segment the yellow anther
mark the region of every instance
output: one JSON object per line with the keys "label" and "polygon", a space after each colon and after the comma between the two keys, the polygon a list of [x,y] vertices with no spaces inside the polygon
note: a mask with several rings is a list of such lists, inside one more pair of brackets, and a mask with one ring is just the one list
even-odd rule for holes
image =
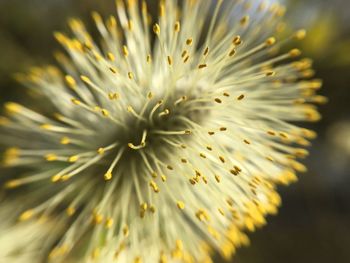
{"label": "yellow anther", "polygon": [[127,46],[124,45],[122,49],[123,53],[123,54],[126,58],[129,54],[129,52]]}
{"label": "yellow anther", "polygon": [[150,209],[151,213],[155,213],[156,211],[156,209],[154,205],[151,205],[149,209]]}
{"label": "yellow anther", "polygon": [[203,56],[207,56],[209,53],[209,47],[205,47],[207,48],[204,50]]}
{"label": "yellow anther", "polygon": [[161,1],[159,4],[159,17],[164,17],[165,15],[165,8],[164,1]]}
{"label": "yellow anther", "polygon": [[147,203],[143,203],[140,205],[140,209],[143,211],[147,211],[148,207],[148,204]]}
{"label": "yellow anther", "polygon": [[152,99],[154,95],[153,94],[152,92],[148,92],[147,95],[147,97],[150,101]]}
{"label": "yellow anther", "polygon": [[10,123],[10,120],[8,118],[0,116],[0,126],[4,126]]}
{"label": "yellow anther", "polygon": [[104,174],[104,179],[107,181],[111,180],[113,176],[111,172],[108,172]]}
{"label": "yellow anther", "polygon": [[204,176],[203,175],[202,179],[205,184],[208,184],[208,181],[206,177]]}
{"label": "yellow anther", "polygon": [[166,255],[165,256],[164,252],[161,252],[159,260],[159,263],[167,263],[168,261]]}
{"label": "yellow anther", "polygon": [[221,104],[222,102],[222,100],[218,98],[215,98],[214,100],[216,103]]}
{"label": "yellow anther", "polygon": [[88,84],[92,83],[91,82],[90,78],[84,75],[81,75],[80,77],[82,81]]}
{"label": "yellow anther", "polygon": [[107,54],[107,58],[111,61],[113,61],[111,62],[115,61],[115,55],[114,57],[113,53],[109,52]]}
{"label": "yellow anther", "polygon": [[242,44],[242,41],[240,36],[235,36],[233,39],[232,43],[236,46],[238,46]]}
{"label": "yellow anther", "polygon": [[102,223],[103,222],[104,216],[102,214],[94,213],[93,218],[93,223],[97,225]]}
{"label": "yellow anther", "polygon": [[239,101],[244,99],[245,97],[245,95],[244,94],[240,95],[237,99],[238,101],[239,99]]}
{"label": "yellow anther", "polygon": [[155,24],[154,24],[153,28],[153,32],[157,35],[161,34],[160,33],[160,27],[157,23]]}
{"label": "yellow anther", "polygon": [[17,113],[21,111],[22,107],[22,106],[16,103],[12,102],[6,102],[4,106],[7,112],[10,113]]}
{"label": "yellow anther", "polygon": [[248,24],[250,19],[250,17],[249,16],[245,16],[241,18],[240,23],[243,27],[244,26]]}
{"label": "yellow anther", "polygon": [[233,207],[234,204],[233,201],[234,200],[228,199],[226,201],[229,206],[232,207]]}
{"label": "yellow anther", "polygon": [[314,76],[315,75],[315,71],[311,69],[308,69],[302,72],[302,76],[306,78],[310,78]]}
{"label": "yellow anther", "polygon": [[73,216],[75,214],[76,210],[74,207],[70,206],[66,209],[67,216],[68,215],[69,216]]}
{"label": "yellow anther", "polygon": [[134,76],[132,72],[128,72],[128,77],[131,81],[134,77]]}
{"label": "yellow anther", "polygon": [[160,190],[159,189],[158,185],[155,183],[157,182],[151,181],[149,184],[151,188],[152,188],[155,193],[159,193]]}
{"label": "yellow anther", "polygon": [[184,202],[180,201],[177,202],[177,206],[180,210],[184,210],[185,209],[185,205]]}
{"label": "yellow anther", "polygon": [[102,109],[101,112],[104,117],[109,117],[110,114],[108,110],[104,109]]}
{"label": "yellow anther", "polygon": [[123,235],[126,236],[128,236],[129,232],[129,227],[126,225],[125,225],[122,230],[123,231]]}
{"label": "yellow anther", "polygon": [[129,20],[128,21],[128,27],[129,31],[132,31],[134,27],[133,21],[131,19]]}
{"label": "yellow anther", "polygon": [[232,175],[237,176],[239,174],[238,171],[231,169],[230,172]]}
{"label": "yellow anther", "polygon": [[17,180],[15,179],[16,180],[11,180],[5,183],[4,187],[8,189],[13,189],[18,187],[22,185],[22,184],[21,180]]}
{"label": "yellow anther", "polygon": [[186,45],[191,46],[193,44],[193,40],[194,39],[190,38],[186,40]]}
{"label": "yellow anther", "polygon": [[272,157],[268,156],[267,155],[266,159],[271,162],[274,162],[275,161]]}
{"label": "yellow anther", "polygon": [[296,31],[294,35],[294,38],[298,40],[302,40],[306,37],[307,33],[305,29],[301,29],[297,31]]}
{"label": "yellow anther", "polygon": [[273,131],[267,131],[267,134],[272,136],[276,136],[276,133]]}
{"label": "yellow anther", "polygon": [[307,172],[307,167],[301,163],[292,160],[291,163],[291,167],[298,172],[303,173]]}
{"label": "yellow anther", "polygon": [[223,209],[222,208],[218,208],[219,213],[224,216],[225,216],[225,213]]}
{"label": "yellow anther", "polygon": [[225,163],[225,158],[223,156],[219,156],[220,161],[223,163]]}
{"label": "yellow anther", "polygon": [[120,98],[120,95],[117,93],[110,92],[108,95],[108,98],[111,100],[116,100]]}
{"label": "yellow anther", "polygon": [[239,167],[235,165],[233,166],[235,170],[239,173],[243,170]]}
{"label": "yellow anther", "polygon": [[64,182],[64,181],[68,181],[72,176],[69,174],[64,174],[66,175],[62,175],[60,179],[60,180]]}
{"label": "yellow anther", "polygon": [[81,101],[77,99],[73,98],[72,100],[71,98],[71,102],[76,105],[80,105],[81,103]]}
{"label": "yellow anther", "polygon": [[302,129],[302,131],[301,131],[303,135],[304,136],[309,139],[315,139],[317,137],[317,133],[314,131],[306,129]]}
{"label": "yellow anther", "polygon": [[45,154],[45,159],[50,162],[55,161],[59,158],[58,157],[56,154],[47,154],[46,156]]}
{"label": "yellow anther", "polygon": [[321,115],[320,114],[315,108],[308,107],[304,109],[304,113],[306,118],[308,119],[306,120],[313,121],[319,121],[321,119]]}
{"label": "yellow anther", "polygon": [[276,38],[275,37],[272,37],[268,38],[265,42],[265,43],[267,46],[271,46],[275,44],[276,42]]}
{"label": "yellow anther", "polygon": [[18,158],[20,154],[20,150],[18,148],[14,147],[10,148],[8,148],[4,153],[4,163],[6,164],[10,164]]}
{"label": "yellow anther", "polygon": [[181,250],[183,250],[183,244],[182,240],[178,239],[177,241],[176,239],[176,249]]}
{"label": "yellow anther", "polygon": [[60,175],[55,175],[51,177],[51,181],[54,183],[59,182],[57,181],[61,180],[62,176]]}
{"label": "yellow anther", "polygon": [[39,128],[46,130],[50,130],[54,127],[50,124],[43,124],[39,126],[41,127]]}
{"label": "yellow anther", "polygon": [[232,57],[236,54],[236,49],[234,48],[229,52],[229,56]]}
{"label": "yellow anther", "polygon": [[97,150],[98,154],[102,154],[101,155],[105,153],[105,149],[104,148],[100,148]]}
{"label": "yellow anther", "polygon": [[181,29],[180,23],[178,20],[175,24],[174,29],[175,32],[180,32],[180,27]]}
{"label": "yellow anther", "polygon": [[114,67],[109,67],[109,70],[114,74],[118,73],[118,70]]}
{"label": "yellow anther", "polygon": [[281,132],[280,131],[279,136],[284,139],[288,139],[289,138],[288,134],[284,133],[285,132]]}
{"label": "yellow anther", "polygon": [[62,137],[60,141],[61,144],[63,145],[67,145],[71,143],[71,140],[67,137]]}
{"label": "yellow anther", "polygon": [[196,214],[195,214],[198,219],[203,222],[206,221],[210,220],[209,219],[209,217],[207,213],[207,212],[201,209],[197,211]]}
{"label": "yellow anther", "polygon": [[218,183],[222,182],[221,181],[221,177],[217,175],[215,175],[215,179],[217,182]]}
{"label": "yellow anther", "polygon": [[175,248],[172,252],[172,258],[176,259],[180,259],[183,258],[184,255],[183,250],[183,242],[180,240],[176,240],[175,247]]}
{"label": "yellow anther", "polygon": [[172,57],[171,56],[167,56],[167,60],[170,67],[172,64]]}
{"label": "yellow anther", "polygon": [[64,244],[63,244],[59,246],[57,246],[51,250],[50,254],[49,252],[49,257],[50,259],[60,256],[64,255],[68,250],[68,246]]}
{"label": "yellow anther", "polygon": [[65,35],[60,32],[54,32],[54,36],[58,42],[64,45],[66,45],[68,41],[68,39]]}
{"label": "yellow anther", "polygon": [[76,87],[76,83],[75,79],[71,76],[70,75],[66,75],[65,78],[65,80],[68,85],[71,89],[75,89]]}
{"label": "yellow anther", "polygon": [[114,16],[110,16],[107,21],[106,23],[109,30],[112,31],[113,31],[113,30],[116,26],[117,23],[115,18]]}
{"label": "yellow anther", "polygon": [[280,17],[284,16],[286,11],[286,7],[282,6],[279,6],[276,10],[276,15]]}
{"label": "yellow anther", "polygon": [[207,67],[207,64],[201,64],[197,66],[199,67],[197,68],[202,69]]}
{"label": "yellow anther", "polygon": [[170,114],[170,110],[169,109],[165,109],[164,111],[159,114],[160,117],[169,115]]}
{"label": "yellow anther", "polygon": [[147,63],[151,63],[152,61],[151,55],[147,55],[147,58],[146,59]]}
{"label": "yellow anther", "polygon": [[74,156],[70,156],[68,159],[69,162],[73,163],[78,161],[79,160],[79,156],[77,155],[72,155]]}
{"label": "yellow anther", "polygon": [[92,17],[96,24],[104,23],[103,22],[101,16],[95,11],[94,10],[91,14]]}
{"label": "yellow anther", "polygon": [[194,178],[190,178],[189,181],[192,185],[195,185],[197,183],[195,179]]}
{"label": "yellow anther", "polygon": [[181,160],[182,163],[187,163],[188,162],[187,159],[183,158]]}
{"label": "yellow anther", "polygon": [[113,224],[114,224],[114,220],[113,219],[109,217],[110,218],[107,218],[105,223],[105,227],[108,229],[112,228]]}
{"label": "yellow anther", "polygon": [[301,55],[301,51],[298,49],[293,49],[291,50],[290,50],[288,54],[289,54],[290,57],[297,57]]}
{"label": "yellow anther", "polygon": [[187,63],[190,57],[189,55],[187,56],[186,56],[183,62],[186,63]]}
{"label": "yellow anther", "polygon": [[308,87],[312,89],[320,89],[322,87],[323,83],[323,81],[321,80],[313,80],[307,84],[307,88]]}
{"label": "yellow anther", "polygon": [[303,149],[296,149],[294,153],[295,156],[299,158],[304,158],[308,156],[309,154],[309,152],[307,150]]}
{"label": "yellow anther", "polygon": [[167,178],[165,175],[161,175],[161,180],[164,182],[166,182]]}
{"label": "yellow anther", "polygon": [[95,260],[99,258],[100,254],[100,249],[99,248],[95,248],[92,252],[91,256],[93,260]]}
{"label": "yellow anther", "polygon": [[34,216],[34,210],[28,210],[24,212],[19,216],[19,221],[26,221],[30,219]]}

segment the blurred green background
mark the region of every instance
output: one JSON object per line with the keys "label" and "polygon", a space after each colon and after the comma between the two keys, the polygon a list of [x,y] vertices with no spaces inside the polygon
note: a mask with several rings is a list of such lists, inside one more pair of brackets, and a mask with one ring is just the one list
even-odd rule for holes
{"label": "blurred green background", "polygon": [[[300,175],[300,183],[280,189],[283,199],[283,205],[278,216],[269,218],[267,226],[250,235],[252,244],[249,248],[240,249],[233,262],[240,263],[285,263],[308,262],[313,263],[350,262],[350,179],[350,13],[350,0],[307,0],[301,1],[291,0],[285,2],[288,7],[287,22],[295,28],[304,27],[309,31],[308,37],[301,45],[305,55],[314,59],[318,78],[322,78],[325,83],[321,93],[329,98],[330,102],[321,108],[323,120],[309,127],[318,131],[319,137],[313,144],[311,155],[306,161],[309,170],[308,174]],[[30,66],[53,63],[52,51],[60,48],[52,36],[52,32],[58,30],[67,30],[66,19],[73,16],[81,17],[92,28],[90,14],[93,9],[106,15],[114,12],[114,2],[110,0],[0,0],[0,103],[20,97],[24,89],[11,78],[14,73],[27,70]],[[222,262],[218,257],[214,262]]]}

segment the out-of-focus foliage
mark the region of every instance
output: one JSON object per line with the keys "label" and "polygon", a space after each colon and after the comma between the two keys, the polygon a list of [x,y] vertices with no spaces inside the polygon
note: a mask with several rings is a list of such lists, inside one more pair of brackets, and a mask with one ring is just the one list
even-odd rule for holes
{"label": "out-of-focus foliage", "polygon": [[305,53],[329,66],[350,66],[350,37],[349,33],[350,29],[350,25],[349,12],[345,11],[349,9],[349,1],[341,0],[329,1],[319,0],[297,1],[289,1],[290,8],[294,12],[290,12],[288,18],[292,24],[307,27],[309,33],[307,39],[303,43],[302,47]]}

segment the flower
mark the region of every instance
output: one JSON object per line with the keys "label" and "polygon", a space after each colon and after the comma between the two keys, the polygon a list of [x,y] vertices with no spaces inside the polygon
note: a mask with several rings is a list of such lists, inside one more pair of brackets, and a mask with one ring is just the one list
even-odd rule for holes
{"label": "flower", "polygon": [[[118,19],[112,16],[105,21],[95,11],[92,16],[102,37],[100,43],[95,42],[80,20],[72,19],[69,23],[74,36],[55,32],[55,36],[65,49],[65,53],[55,53],[60,67],[33,68],[29,74],[16,76],[36,94],[38,103],[29,107],[13,102],[5,104],[6,116],[1,118],[3,142],[10,145],[4,156],[4,166],[24,168],[27,173],[5,181],[10,196],[26,195],[26,208],[19,216],[19,221],[33,221],[47,217],[61,226],[55,239],[47,241],[51,251],[43,251],[42,256],[54,262],[164,262],[181,260],[185,262],[210,262],[210,253],[216,250],[229,259],[236,248],[249,243],[246,231],[252,231],[265,224],[265,215],[276,213],[281,201],[275,186],[296,181],[295,171],[303,172],[307,169],[296,159],[307,156],[307,151],[303,149],[315,135],[313,131],[296,126],[295,121],[317,121],[320,117],[313,102],[325,102],[324,98],[314,93],[322,85],[320,80],[312,79],[311,61],[307,59],[294,60],[302,53],[296,49],[277,55],[285,42],[277,39],[278,31],[284,30],[281,20],[285,9],[277,4],[250,5],[241,1],[205,1],[185,0],[181,6],[175,1],[159,1],[159,20],[152,23],[145,1],[140,6],[136,0],[123,1],[117,0]],[[305,31],[299,30],[288,39],[304,39]]]}

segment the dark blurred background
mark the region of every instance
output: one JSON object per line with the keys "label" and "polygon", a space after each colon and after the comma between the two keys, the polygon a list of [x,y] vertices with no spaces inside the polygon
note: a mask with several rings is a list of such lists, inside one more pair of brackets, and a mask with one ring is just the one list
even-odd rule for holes
{"label": "dark blurred background", "polygon": [[[309,33],[307,39],[300,44],[305,56],[312,57],[315,62],[314,67],[317,72],[317,78],[324,79],[324,86],[321,93],[329,98],[330,102],[320,108],[324,119],[319,123],[309,126],[319,133],[318,139],[314,141],[311,151],[311,155],[305,162],[309,168],[309,172],[300,176],[300,181],[292,186],[280,189],[283,199],[283,205],[278,216],[269,218],[267,226],[250,235],[252,243],[249,248],[240,249],[233,262],[240,263],[294,263],[298,262],[323,263],[335,262],[344,263],[350,262],[350,101],[350,0],[344,0],[290,0],[285,2],[289,11],[287,17],[288,24],[295,28],[306,27]],[[53,63],[52,51],[60,48],[52,36],[52,32],[58,30],[67,30],[66,19],[73,16],[81,17],[92,28],[90,16],[91,11],[96,10],[105,15],[114,13],[114,0],[0,0],[0,103],[20,97],[24,90],[12,77],[14,73],[24,71],[31,66]],[[218,257],[214,262],[222,262]]]}

